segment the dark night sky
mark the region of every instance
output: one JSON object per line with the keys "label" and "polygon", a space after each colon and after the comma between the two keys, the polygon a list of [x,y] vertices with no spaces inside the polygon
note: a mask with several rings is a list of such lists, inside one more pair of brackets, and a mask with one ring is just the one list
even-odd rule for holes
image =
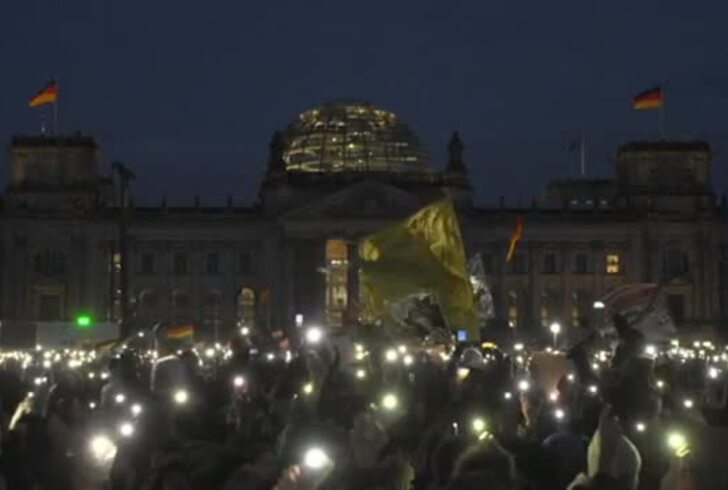
{"label": "dark night sky", "polygon": [[540,194],[550,176],[576,176],[578,158],[566,151],[569,142],[584,129],[589,137],[589,170],[592,175],[611,176],[610,159],[619,143],[629,139],[657,136],[657,112],[630,110],[630,95],[657,83],[666,83],[668,136],[709,139],[714,148],[714,187],[722,193],[728,181],[728,4],[723,0],[611,0],[412,1],[196,0],[12,0],[3,3],[0,32],[0,138],[6,140],[14,133],[39,130],[38,111],[27,108],[27,100],[52,74],[60,80],[62,129],[87,131],[100,139],[106,161],[124,160],[138,172],[137,194],[144,202],[157,203],[164,192],[173,203],[190,203],[198,193],[206,204],[223,204],[228,193],[239,202],[251,201],[265,163],[270,133],[285,126],[298,112],[332,98],[363,98],[396,112],[422,137],[434,162],[443,162],[448,134],[455,128],[461,130],[479,202],[494,203],[503,192],[513,199]]}

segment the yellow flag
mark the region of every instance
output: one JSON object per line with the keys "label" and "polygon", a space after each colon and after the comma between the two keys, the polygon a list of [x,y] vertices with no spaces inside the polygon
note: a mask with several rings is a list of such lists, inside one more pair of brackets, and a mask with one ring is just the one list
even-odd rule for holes
{"label": "yellow flag", "polygon": [[473,335],[476,324],[472,292],[465,257],[462,239],[455,211],[451,201],[445,199],[427,206],[405,220],[363,239],[358,246],[361,263],[361,284],[364,295],[364,313],[375,316],[388,316],[388,303],[395,302],[416,294],[430,294],[435,296],[449,329],[470,329]]}

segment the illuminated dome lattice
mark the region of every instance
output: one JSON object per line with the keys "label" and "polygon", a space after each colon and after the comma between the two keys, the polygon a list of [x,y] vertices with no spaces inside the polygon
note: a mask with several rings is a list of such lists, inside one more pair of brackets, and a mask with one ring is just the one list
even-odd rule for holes
{"label": "illuminated dome lattice", "polygon": [[336,101],[304,112],[285,130],[283,158],[288,171],[323,172],[359,171],[366,172],[429,172],[426,157],[418,138],[394,113],[374,107],[369,102],[353,101]]}

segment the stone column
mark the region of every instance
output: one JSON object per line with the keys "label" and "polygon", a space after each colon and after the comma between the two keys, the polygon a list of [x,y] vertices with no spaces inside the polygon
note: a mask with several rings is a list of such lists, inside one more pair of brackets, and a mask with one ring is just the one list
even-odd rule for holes
{"label": "stone column", "polygon": [[360,265],[358,251],[358,240],[352,240],[347,242],[347,259],[348,263],[347,272],[347,308],[345,320],[345,325],[357,325],[359,317],[359,304],[360,294],[359,273]]}
{"label": "stone column", "polygon": [[526,244],[525,249],[528,272],[528,286],[530,301],[530,310],[528,316],[529,332],[537,332],[541,324],[540,312],[541,296],[541,287],[538,275],[538,263],[539,256],[536,243],[530,242]]}

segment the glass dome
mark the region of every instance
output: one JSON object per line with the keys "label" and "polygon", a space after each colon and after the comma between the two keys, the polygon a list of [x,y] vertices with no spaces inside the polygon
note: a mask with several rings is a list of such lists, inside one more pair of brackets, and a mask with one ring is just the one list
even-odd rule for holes
{"label": "glass dome", "polygon": [[394,113],[374,107],[370,103],[361,101],[336,101],[304,112],[285,130],[283,159],[288,171],[323,172],[359,171],[366,172],[429,172],[425,155],[418,138]]}

